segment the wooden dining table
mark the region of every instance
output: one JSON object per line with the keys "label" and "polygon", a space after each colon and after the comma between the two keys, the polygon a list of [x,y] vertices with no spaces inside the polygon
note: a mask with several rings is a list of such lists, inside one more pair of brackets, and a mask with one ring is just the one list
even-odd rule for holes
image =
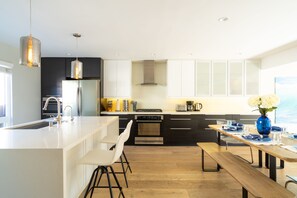
{"label": "wooden dining table", "polygon": [[[222,125],[209,125],[210,128],[218,132],[218,144],[220,144],[220,135],[223,134],[227,136],[229,136],[245,144],[257,149],[259,152],[259,161],[261,157],[261,162],[262,160],[262,152],[264,152],[268,155],[269,165],[269,177],[275,181],[276,181],[277,177],[277,173],[276,158],[278,158],[286,162],[297,162],[297,153],[294,152],[281,147],[281,145],[292,145],[297,144],[297,140],[292,139],[287,137],[282,137],[282,144],[274,145],[268,143],[259,144],[258,142],[252,141],[245,139],[242,137],[243,133],[243,131],[241,136],[239,132],[229,132],[222,129]],[[257,133],[256,130],[251,130],[250,133]]]}

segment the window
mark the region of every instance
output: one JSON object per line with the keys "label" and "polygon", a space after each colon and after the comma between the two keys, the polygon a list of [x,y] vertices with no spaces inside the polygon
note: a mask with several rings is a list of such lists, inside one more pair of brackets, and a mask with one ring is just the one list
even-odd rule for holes
{"label": "window", "polygon": [[297,83],[297,77],[276,77],[275,80],[275,89],[276,93],[280,98],[280,103],[276,111],[276,123],[281,124],[296,124],[297,122],[297,95],[296,91]]}
{"label": "window", "polygon": [[11,70],[12,66],[11,64],[0,61],[0,128],[8,126],[10,126],[12,121],[12,83]]}

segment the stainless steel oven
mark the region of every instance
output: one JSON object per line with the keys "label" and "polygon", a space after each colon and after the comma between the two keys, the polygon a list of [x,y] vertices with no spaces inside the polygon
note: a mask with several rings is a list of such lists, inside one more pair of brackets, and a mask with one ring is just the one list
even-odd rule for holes
{"label": "stainless steel oven", "polygon": [[164,144],[162,130],[163,115],[135,115],[135,119],[137,124],[137,132],[135,138],[135,144]]}
{"label": "stainless steel oven", "polygon": [[[57,102],[54,100],[50,100],[48,104],[47,110],[42,110],[42,108],[43,108],[46,101],[50,96],[46,96],[48,97],[43,97],[42,100],[41,108],[42,114],[42,119],[52,117],[56,117],[58,112],[57,111]],[[58,97],[56,98],[60,101],[60,105],[61,113],[62,113],[63,104],[62,101],[62,97]]]}

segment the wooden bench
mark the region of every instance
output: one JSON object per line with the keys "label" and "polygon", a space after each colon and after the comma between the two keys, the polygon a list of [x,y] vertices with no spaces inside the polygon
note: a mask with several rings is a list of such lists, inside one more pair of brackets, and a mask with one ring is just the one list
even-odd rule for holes
{"label": "wooden bench", "polygon": [[[254,197],[281,198],[296,197],[293,193],[289,191],[282,186],[254,168],[249,164],[243,161],[239,158],[224,149],[221,149],[216,143],[210,142],[203,143],[196,143],[202,149],[203,159],[205,151],[213,160],[217,162],[217,164],[223,168],[236,180],[241,184],[242,188],[242,197],[247,198],[249,191]],[[204,170],[204,158],[202,166]]]}

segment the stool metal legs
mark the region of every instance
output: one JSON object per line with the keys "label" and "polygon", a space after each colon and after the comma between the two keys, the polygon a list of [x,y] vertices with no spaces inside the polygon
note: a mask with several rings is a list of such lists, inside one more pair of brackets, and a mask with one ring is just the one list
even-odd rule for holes
{"label": "stool metal legs", "polygon": [[[109,188],[110,196],[112,198],[113,198],[113,195],[112,188],[119,188],[120,192],[119,197],[122,195],[123,198],[125,198],[124,194],[115,173],[113,168],[111,167],[113,166],[99,166],[94,170],[92,175],[85,193],[84,198],[86,198],[90,191],[91,191],[90,197],[92,197],[94,190],[94,188]],[[100,181],[104,173],[106,174],[108,183],[108,186],[99,186]],[[117,186],[112,186],[111,183],[110,178],[110,174],[108,170],[109,167],[116,182]],[[97,184],[96,183],[96,182],[98,175],[100,169],[100,175]],[[93,184],[91,188],[91,186],[92,182]]]}

